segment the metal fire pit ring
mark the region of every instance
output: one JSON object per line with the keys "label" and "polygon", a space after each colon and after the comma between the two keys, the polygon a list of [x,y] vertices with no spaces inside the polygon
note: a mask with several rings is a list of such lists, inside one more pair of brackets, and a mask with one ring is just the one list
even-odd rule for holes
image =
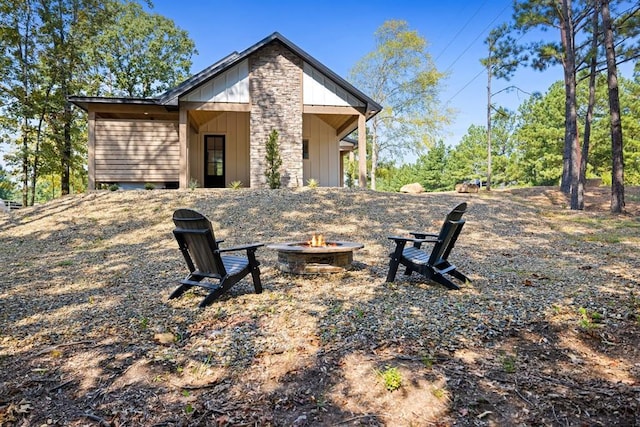
{"label": "metal fire pit ring", "polygon": [[267,248],[278,250],[278,266],[281,271],[296,274],[310,274],[333,273],[345,271],[350,267],[353,261],[353,252],[364,247],[361,243],[341,241],[328,241],[326,246],[311,246],[306,242],[289,242],[267,245]]}

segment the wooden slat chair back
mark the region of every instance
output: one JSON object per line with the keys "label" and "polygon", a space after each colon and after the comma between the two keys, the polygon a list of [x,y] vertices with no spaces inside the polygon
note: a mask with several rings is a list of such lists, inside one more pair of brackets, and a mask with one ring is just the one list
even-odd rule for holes
{"label": "wooden slat chair back", "polygon": [[[450,289],[458,289],[460,287],[443,275],[450,275],[463,282],[470,282],[469,278],[457,270],[457,267],[448,261],[449,256],[456,242],[465,223],[462,217],[467,208],[467,203],[460,203],[446,217],[439,233],[435,234],[422,232],[409,232],[414,237],[389,236],[396,244],[396,248],[390,255],[391,260],[387,277],[387,282],[393,282],[400,264],[406,267],[405,275],[410,275],[414,272],[424,275],[427,279],[432,280],[445,286]],[[434,243],[431,252],[427,253],[422,247],[422,243]],[[414,243],[409,247],[405,247],[408,242]]]}
{"label": "wooden slat chair back", "polygon": [[[222,249],[219,245],[224,240],[216,240],[211,222],[203,215],[198,212],[188,209],[177,209],[173,215],[173,221],[176,227],[173,232],[189,270],[188,276],[180,281],[180,285],[168,298],[177,298],[193,286],[202,287],[210,291],[201,303],[200,308],[208,305],[247,275],[251,273],[256,294],[262,292],[262,287],[260,279],[259,263],[256,259],[255,251],[264,244],[258,243]],[[245,251],[247,256],[223,255],[224,252]]]}

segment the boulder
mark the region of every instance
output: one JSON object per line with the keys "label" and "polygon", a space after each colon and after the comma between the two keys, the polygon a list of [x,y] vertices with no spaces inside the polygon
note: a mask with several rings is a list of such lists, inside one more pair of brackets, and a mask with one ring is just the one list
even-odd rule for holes
{"label": "boulder", "polygon": [[411,183],[409,184],[403,185],[400,190],[400,192],[405,193],[410,193],[415,194],[422,193],[425,191],[423,187],[420,183]]}
{"label": "boulder", "polygon": [[456,184],[455,189],[458,193],[478,193],[480,187],[476,184],[464,183],[460,183],[462,184]]}

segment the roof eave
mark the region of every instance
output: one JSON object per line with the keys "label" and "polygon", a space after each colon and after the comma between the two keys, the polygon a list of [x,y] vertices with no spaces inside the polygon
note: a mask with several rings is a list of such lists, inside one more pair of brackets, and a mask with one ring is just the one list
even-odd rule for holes
{"label": "roof eave", "polygon": [[159,105],[157,98],[134,98],[120,97],[116,98],[106,97],[96,97],[74,96],[69,96],[67,100],[87,112],[89,104],[116,105],[125,105],[155,106]]}

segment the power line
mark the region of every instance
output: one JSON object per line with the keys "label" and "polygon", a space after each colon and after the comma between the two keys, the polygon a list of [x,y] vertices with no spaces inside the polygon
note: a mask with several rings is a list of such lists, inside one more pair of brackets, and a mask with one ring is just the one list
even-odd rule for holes
{"label": "power line", "polygon": [[485,33],[487,29],[491,27],[494,22],[511,6],[507,4],[498,14],[478,35],[468,45],[455,59],[446,70],[445,72],[449,71],[458,60],[466,53],[481,36]]}
{"label": "power line", "polygon": [[482,74],[486,71],[483,69],[478,73],[468,82],[452,96],[446,101],[445,105],[449,103],[451,101],[465,89],[476,79]]}
{"label": "power line", "polygon": [[437,61],[448,48],[465,29],[470,23],[473,19],[480,11],[487,2],[489,0],[485,0],[476,11],[467,21],[453,37],[437,56],[435,57],[434,61]]}

